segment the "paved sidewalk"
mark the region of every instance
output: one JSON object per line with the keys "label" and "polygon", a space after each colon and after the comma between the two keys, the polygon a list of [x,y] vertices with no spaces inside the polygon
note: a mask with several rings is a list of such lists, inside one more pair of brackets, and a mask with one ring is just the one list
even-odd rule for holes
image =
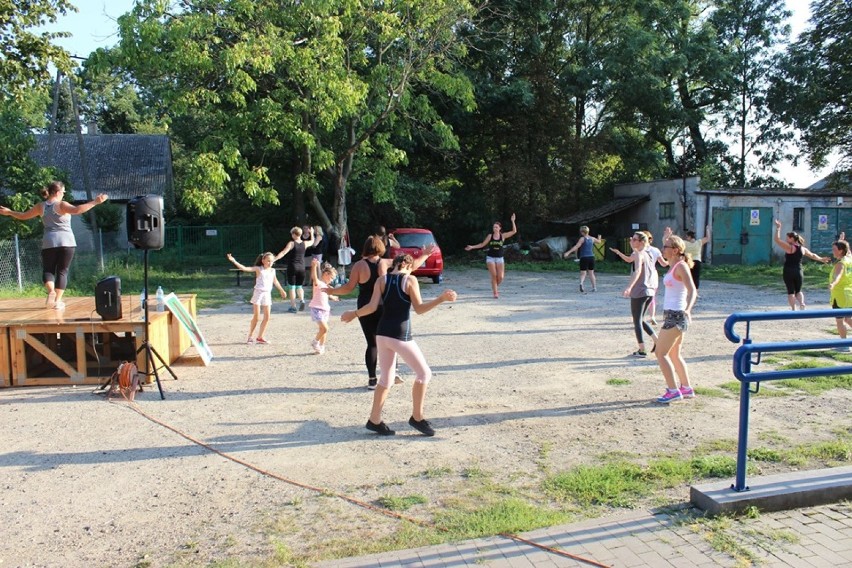
{"label": "paved sidewalk", "polygon": [[[568,556],[541,549],[525,542],[504,537],[492,537],[462,542],[332,561],[316,564],[317,568],[354,568],[402,566],[416,568],[460,567],[525,568],[548,568],[601,566],[622,567],[678,567],[749,566],[748,562],[739,563],[733,554],[714,550],[709,541],[710,535],[722,533],[740,556],[761,567],[830,568],[852,568],[852,503],[847,502],[795,510],[761,514],[755,519],[740,519],[725,523],[707,520],[699,522],[695,520],[696,509],[657,513],[645,511],[612,518],[592,520],[538,530],[521,535],[523,539],[565,552]],[[726,524],[726,528],[714,531],[719,524]]]}

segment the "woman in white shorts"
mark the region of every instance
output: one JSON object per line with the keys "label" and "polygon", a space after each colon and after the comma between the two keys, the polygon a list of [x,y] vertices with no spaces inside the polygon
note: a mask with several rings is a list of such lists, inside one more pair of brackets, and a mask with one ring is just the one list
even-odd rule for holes
{"label": "woman in white shorts", "polygon": [[498,288],[504,279],[505,269],[503,253],[503,247],[506,239],[510,238],[517,233],[516,220],[514,212],[511,216],[512,230],[505,233],[502,232],[502,225],[498,220],[493,224],[492,233],[486,236],[482,242],[476,245],[467,245],[464,250],[468,251],[487,248],[486,255],[486,263],[490,276],[493,295],[495,299],[499,299],[499,293]]}

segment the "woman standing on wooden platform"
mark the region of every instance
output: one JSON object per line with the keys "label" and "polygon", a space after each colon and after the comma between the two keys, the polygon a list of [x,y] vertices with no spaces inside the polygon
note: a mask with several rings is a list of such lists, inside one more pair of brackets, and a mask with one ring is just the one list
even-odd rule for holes
{"label": "woman standing on wooden platform", "polygon": [[95,199],[80,205],[75,205],[63,200],[65,185],[59,181],[54,181],[41,191],[45,200],[24,212],[17,212],[5,207],[0,207],[0,214],[12,217],[21,221],[28,220],[38,216],[42,217],[44,228],[42,245],[43,281],[48,294],[47,303],[48,308],[65,309],[65,304],[62,299],[68,280],[68,271],[76,249],[76,242],[71,226],[71,216],[85,213],[108,199],[107,194],[100,194]]}

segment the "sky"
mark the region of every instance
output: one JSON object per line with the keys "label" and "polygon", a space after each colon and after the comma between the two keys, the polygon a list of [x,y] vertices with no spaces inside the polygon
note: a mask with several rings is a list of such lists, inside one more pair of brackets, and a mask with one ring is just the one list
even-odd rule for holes
{"label": "sky", "polygon": [[[60,18],[55,24],[46,28],[52,31],[66,31],[72,33],[71,37],[55,41],[73,55],[85,57],[100,47],[109,48],[117,43],[117,18],[130,11],[135,3],[135,0],[70,0],[80,10]],[[831,164],[825,170],[813,171],[802,161],[801,165],[795,167],[791,164],[782,164],[781,173],[785,179],[796,187],[804,188],[819,180],[831,170]],[[810,11],[808,3],[803,0],[787,0],[787,7],[793,14],[790,23],[794,37],[805,28]]]}

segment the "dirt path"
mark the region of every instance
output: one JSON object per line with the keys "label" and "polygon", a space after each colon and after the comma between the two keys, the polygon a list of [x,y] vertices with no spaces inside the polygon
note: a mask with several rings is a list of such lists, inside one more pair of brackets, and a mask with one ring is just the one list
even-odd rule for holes
{"label": "dirt path", "polygon": [[[702,441],[736,438],[738,401],[734,395],[706,396],[667,408],[650,402],[663,388],[656,361],[627,358],[634,349],[628,302],[619,296],[627,277],[601,274],[597,293],[578,294],[576,276],[519,273],[510,267],[498,301],[492,299],[485,269],[448,272],[444,285],[458,290],[459,301],[414,318],[413,331],[435,372],[427,399],[427,414],[439,435],[425,439],[409,428],[411,377],[391,394],[384,419],[399,432],[394,438],[378,439],[364,429],[371,398],[363,368],[363,339],[357,323],[345,325],[336,319],[354,300],[332,305],[334,318],[326,354],[312,355],[309,344],[316,329],[305,313],[291,315],[277,302],[266,346],[243,345],[251,311],[240,288],[234,305],[200,312],[198,322],[215,354],[214,364],[205,368],[191,362],[175,365],[178,381],[165,380],[166,401],[149,388],[138,399],[138,408],[152,419],[91,394],[89,388],[56,387],[0,390],[0,471],[3,475],[0,496],[0,566],[165,566],[174,563],[192,565],[226,557],[269,558],[276,542],[297,553],[333,538],[367,538],[395,530],[397,522],[330,496],[335,491],[372,503],[382,495],[424,495],[433,507],[464,492],[463,470],[477,468],[514,487],[537,488],[544,459],[550,472],[593,461],[606,452],[627,451],[640,457],[687,456]],[[696,387],[714,387],[733,380],[730,369],[734,346],[723,337],[722,322],[731,312],[784,308],[783,293],[704,282],[685,350]],[[792,444],[830,438],[832,428],[849,425],[850,391],[834,391],[829,395],[754,399],[751,435],[782,431]],[[755,326],[755,340],[826,337],[831,321],[815,321]],[[274,475],[326,491],[326,495],[261,474],[213,452],[177,433],[183,433]],[[809,306],[826,305],[827,292],[811,291]],[[423,296],[430,299],[439,288],[423,281]],[[671,499],[687,500],[687,490],[679,487]],[[619,378],[629,383],[614,387],[606,381]]]}

